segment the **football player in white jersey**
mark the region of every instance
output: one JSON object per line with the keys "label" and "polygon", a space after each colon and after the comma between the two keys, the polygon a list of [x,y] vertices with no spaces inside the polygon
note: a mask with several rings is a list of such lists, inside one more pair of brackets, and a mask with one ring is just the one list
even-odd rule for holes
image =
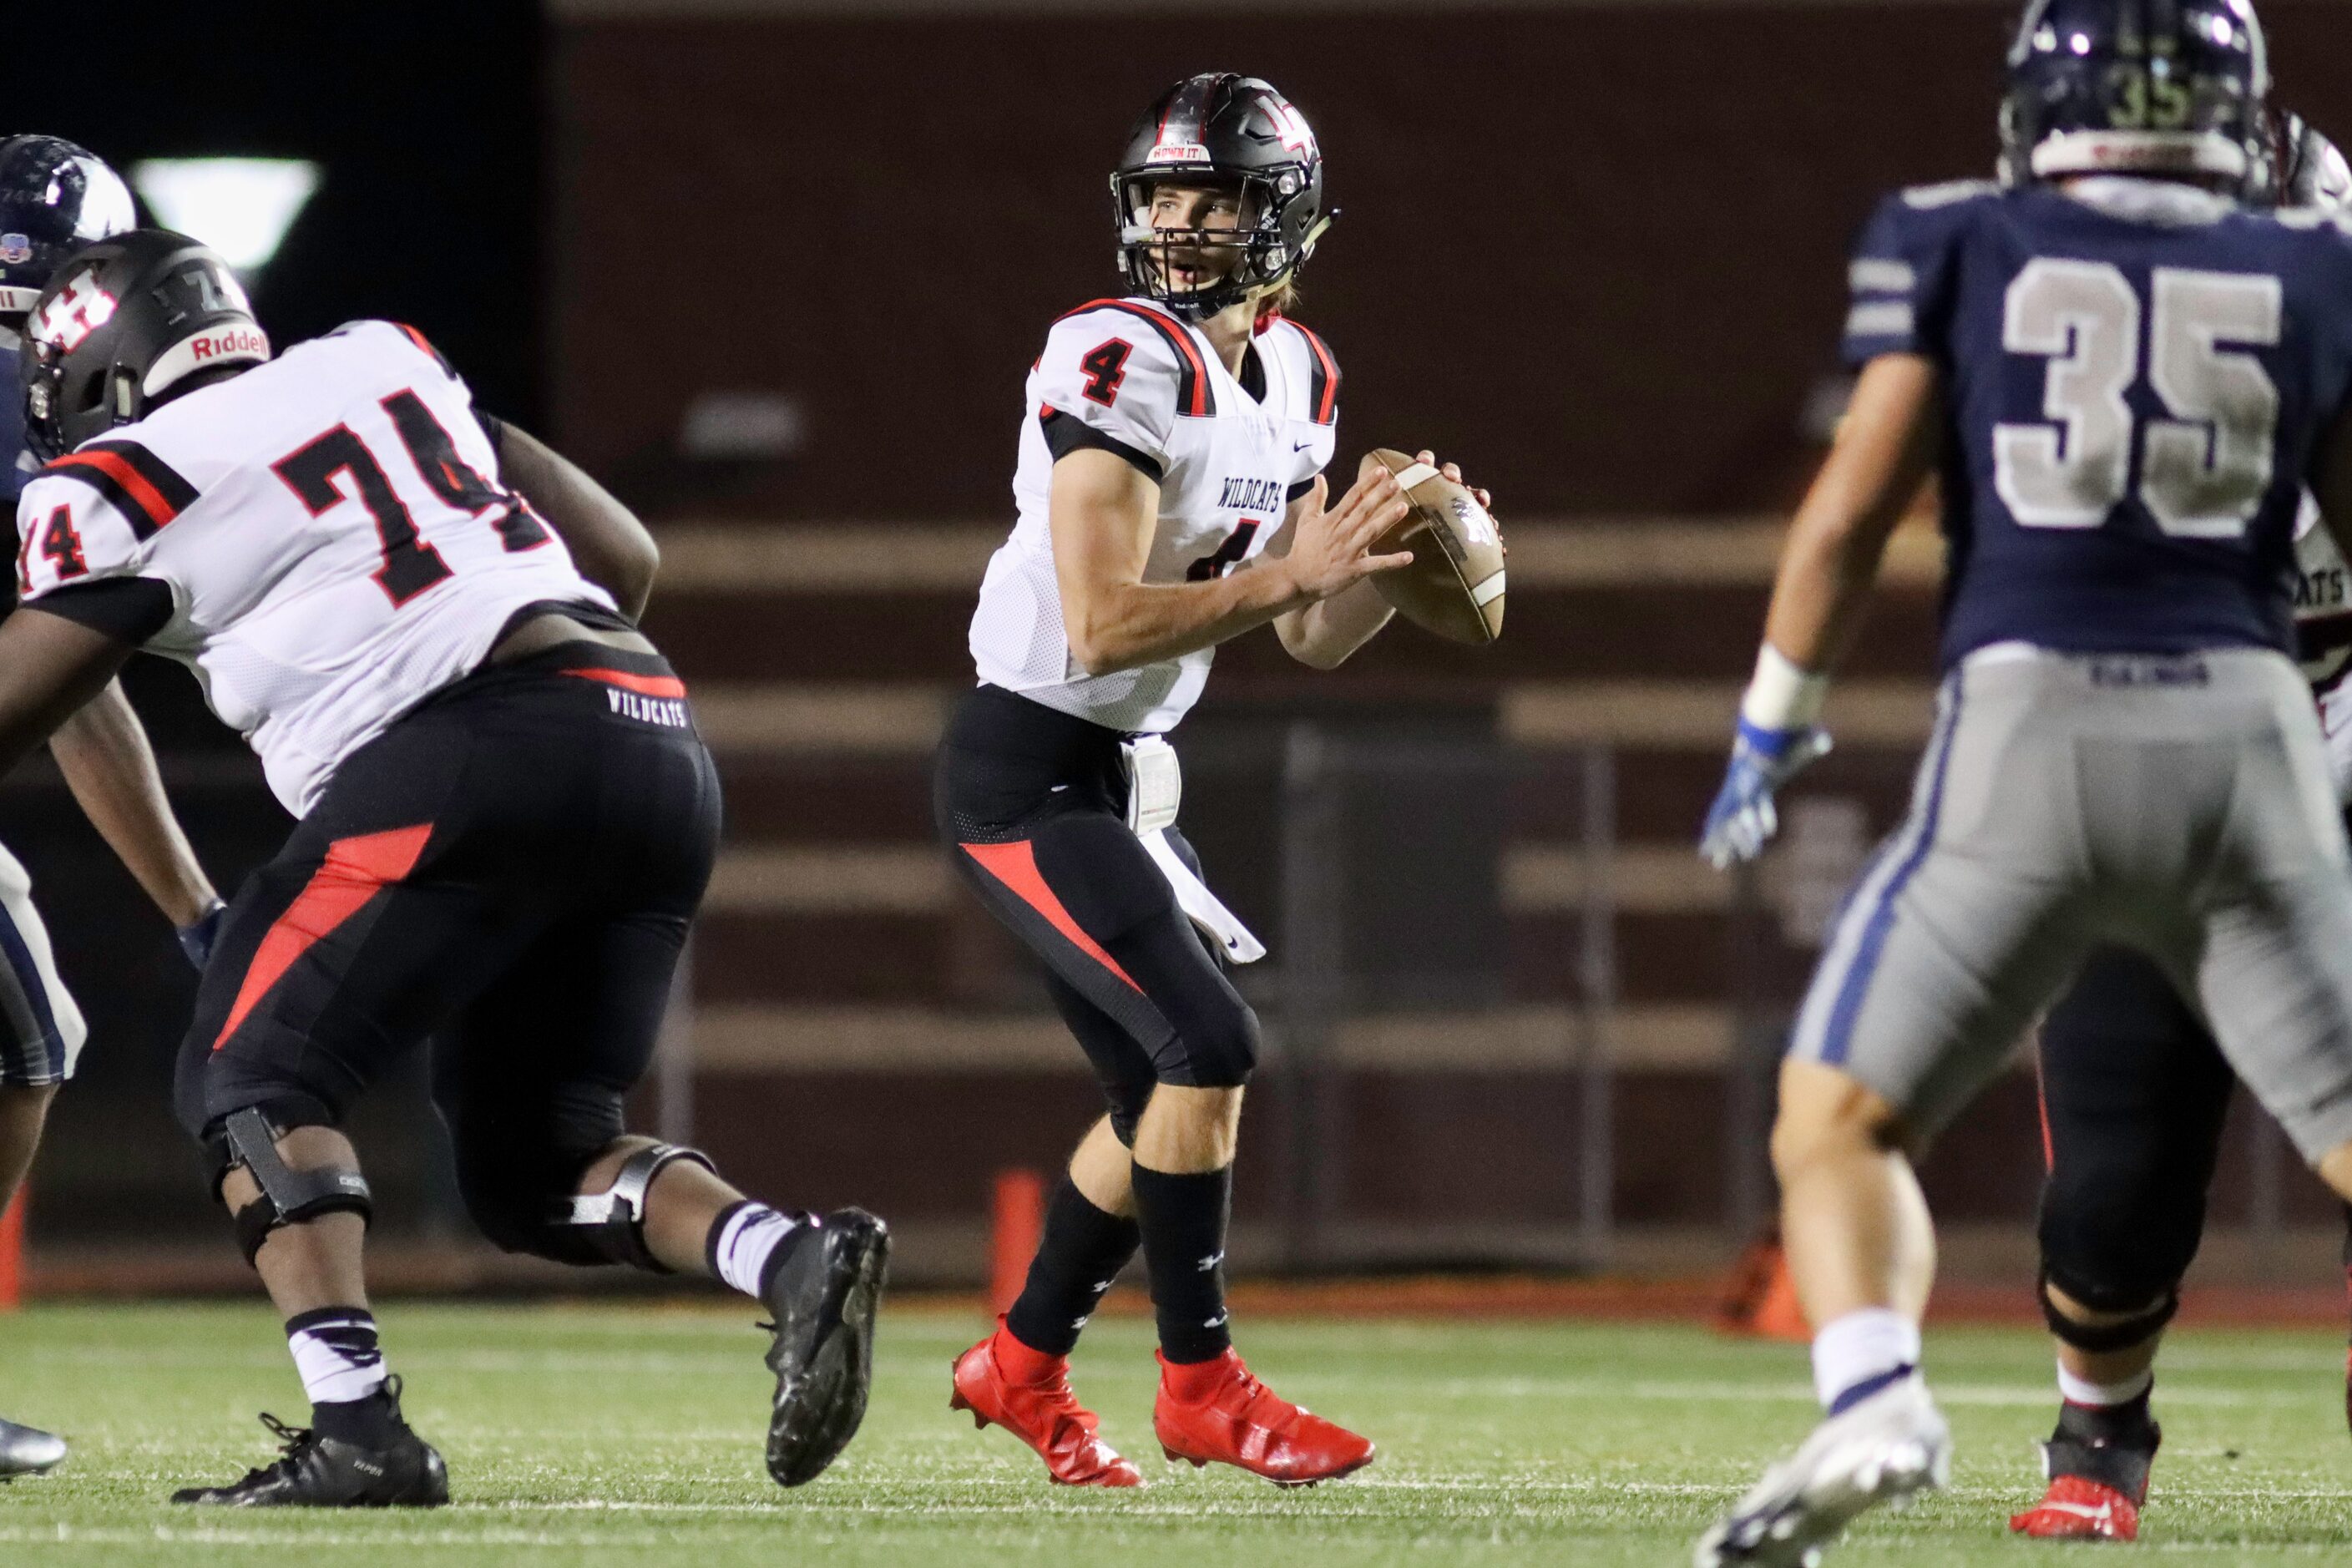
{"label": "football player in white jersey", "polygon": [[[57,137],[20,135],[0,139],[0,499],[12,509],[29,469],[16,392],[16,347],[25,315],[59,263],[78,246],[128,227],[134,220],[131,193],[113,171],[87,150]],[[85,813],[174,925],[190,957],[201,968],[221,904],[170,813],[142,728],[118,684],[111,683],[59,727],[51,741],[52,755]],[[47,934],[30,898],[31,880],[14,855],[0,847],[0,1211],[5,1210],[35,1158],[50,1101],[74,1069],[86,1037],[85,1020],[58,975]],[[45,1470],[63,1460],[66,1444],[50,1434],[0,1419],[0,1479]]]}
{"label": "football player in white jersey", "polygon": [[245,735],[298,825],[284,849],[237,891],[204,976],[175,1089],[180,1119],[213,1156],[217,1192],[281,1316],[314,1413],[276,1461],[227,1486],[184,1489],[174,1501],[252,1506],[433,1505],[447,1500],[442,1459],[405,1425],[367,1304],[362,1252],[370,1194],[340,1124],[351,1102],[413,1047],[435,1037],[434,1087],[470,1214],[499,1246],[577,1265],[616,1264],[712,1276],[763,1302],[774,1317],[769,1469],[785,1486],[811,1479],[843,1448],[863,1416],[887,1234],[854,1208],[820,1217],[746,1200],[698,1152],[625,1134],[622,1099],[649,1060],[680,947],[710,872],[719,826],[719,782],[677,678],[635,626],[657,557],[636,519],[543,446],[475,414],[465,384],[413,330],[366,321],[276,355],[220,258],[182,236],[142,229],[77,251],[33,305],[22,369],[29,437],[48,461],[22,497],[24,608],[0,626],[0,771],[16,763],[141,646],[192,668],[215,713]]}
{"label": "football player in white jersey", "polygon": [[1332,668],[1383,627],[1391,613],[1368,579],[1411,558],[1369,552],[1406,506],[1389,473],[1374,462],[1335,505],[1322,474],[1333,456],[1339,367],[1318,337],[1284,315],[1296,273],[1328,225],[1320,154],[1304,116],[1265,80],[1212,72],[1176,84],[1140,121],[1111,182],[1128,296],[1089,303],[1055,322],[1029,380],[1013,490],[1019,521],[988,567],[970,637],[981,683],[951,716],[936,770],[937,824],[961,875],[1044,963],[1049,994],[1101,1079],[1110,1112],[1084,1138],[1053,1197],[1024,1292],[992,1336],[957,1360],[952,1405],[1009,1429],[1037,1451],[1057,1483],[1135,1487],[1141,1473],[1103,1441],[1066,1382],[1067,1357],[1101,1294],[1140,1247],[1161,1342],[1155,1431],[1169,1458],[1229,1463],[1286,1485],[1333,1479],[1370,1461],[1370,1441],[1277,1398],[1232,1350],[1223,1268],[1241,1100],[1257,1054],[1258,1023],[1222,969],[1263,952],[1200,881],[1198,862],[1172,826],[1179,792],[1174,754],[1164,739],[1200,696],[1217,644],[1269,623],[1302,663]]}

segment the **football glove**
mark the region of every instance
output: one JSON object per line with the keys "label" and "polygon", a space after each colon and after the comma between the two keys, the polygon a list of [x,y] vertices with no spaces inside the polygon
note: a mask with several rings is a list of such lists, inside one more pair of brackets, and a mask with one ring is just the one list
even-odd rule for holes
{"label": "football glove", "polygon": [[1741,718],[1725,780],[1708,811],[1700,844],[1700,854],[1719,870],[1755,859],[1778,831],[1774,793],[1805,767],[1832,751],[1830,733],[1815,724],[1774,731],[1757,726]]}
{"label": "football glove", "polygon": [[212,951],[217,940],[226,910],[225,903],[216,899],[199,919],[188,926],[177,928],[176,934],[180,946],[193,966],[201,973],[207,966]]}

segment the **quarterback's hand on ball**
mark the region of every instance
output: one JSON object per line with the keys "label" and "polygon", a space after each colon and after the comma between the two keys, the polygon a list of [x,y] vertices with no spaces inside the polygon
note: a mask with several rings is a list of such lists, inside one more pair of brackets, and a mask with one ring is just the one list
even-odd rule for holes
{"label": "quarterback's hand on ball", "polygon": [[226,904],[215,900],[205,912],[191,924],[176,929],[176,936],[184,952],[200,973],[205,969],[220,931],[226,910]]}
{"label": "quarterback's hand on ball", "polygon": [[1325,510],[1328,483],[1319,475],[1303,503],[1285,566],[1301,596],[1318,601],[1334,596],[1376,573],[1410,566],[1414,559],[1410,552],[1376,555],[1369,553],[1375,541],[1406,517],[1411,503],[1386,468],[1367,458],[1367,470],[1336,505]]}
{"label": "quarterback's hand on ball", "polygon": [[1768,731],[1741,719],[1727,775],[1708,812],[1700,846],[1701,855],[1719,870],[1754,859],[1778,831],[1774,793],[1801,770],[1832,750],[1831,735],[1818,725]]}
{"label": "quarterback's hand on ball", "polygon": [[1432,451],[1424,449],[1415,454],[1416,460],[1435,468],[1444,478],[1468,489],[1483,509],[1492,510],[1491,494],[1486,489],[1468,486],[1458,465],[1450,461],[1440,465]]}

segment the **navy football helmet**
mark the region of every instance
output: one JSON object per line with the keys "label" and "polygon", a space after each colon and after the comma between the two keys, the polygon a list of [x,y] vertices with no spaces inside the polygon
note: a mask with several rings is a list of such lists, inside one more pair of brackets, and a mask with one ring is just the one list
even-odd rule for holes
{"label": "navy football helmet", "polygon": [[[1265,80],[1227,73],[1202,73],[1169,88],[1138,122],[1111,181],[1123,274],[1131,291],[1160,301],[1189,318],[1207,317],[1295,276],[1336,216],[1323,210],[1323,163],[1314,134],[1300,111]],[[1234,230],[1158,230],[1150,223],[1153,189],[1162,183],[1233,185],[1243,198],[1240,226]],[[1223,278],[1204,288],[1178,289],[1164,261],[1171,248],[1238,250],[1235,265]]]}
{"label": "navy football helmet", "polygon": [[2265,100],[2271,86],[2265,38],[2249,0],[2031,0],[2009,58],[2009,89],[2001,118],[2005,174],[2013,184],[2099,173],[2209,180],[2237,194],[2257,194],[2268,170]]}
{"label": "navy football helmet", "polygon": [[137,229],[88,245],[59,267],[26,317],[18,369],[25,402],[26,445],[47,462],[115,427],[136,421],[173,395],[269,359],[272,351],[231,268],[220,256],[186,236],[162,229]]}
{"label": "navy football helmet", "polygon": [[85,149],[64,139],[37,135],[18,135],[0,140],[0,324],[11,325],[28,310],[65,258],[82,245],[131,228],[136,220],[131,191],[113,169]]}

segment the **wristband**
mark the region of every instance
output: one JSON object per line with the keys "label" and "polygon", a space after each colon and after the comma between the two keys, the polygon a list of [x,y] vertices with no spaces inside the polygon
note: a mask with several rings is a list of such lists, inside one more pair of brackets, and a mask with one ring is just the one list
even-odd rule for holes
{"label": "wristband", "polygon": [[1760,648],[1755,673],[1740,704],[1741,718],[1759,730],[1784,731],[1813,726],[1822,713],[1830,679],[1825,674],[1807,671],[1788,659],[1768,642]]}

